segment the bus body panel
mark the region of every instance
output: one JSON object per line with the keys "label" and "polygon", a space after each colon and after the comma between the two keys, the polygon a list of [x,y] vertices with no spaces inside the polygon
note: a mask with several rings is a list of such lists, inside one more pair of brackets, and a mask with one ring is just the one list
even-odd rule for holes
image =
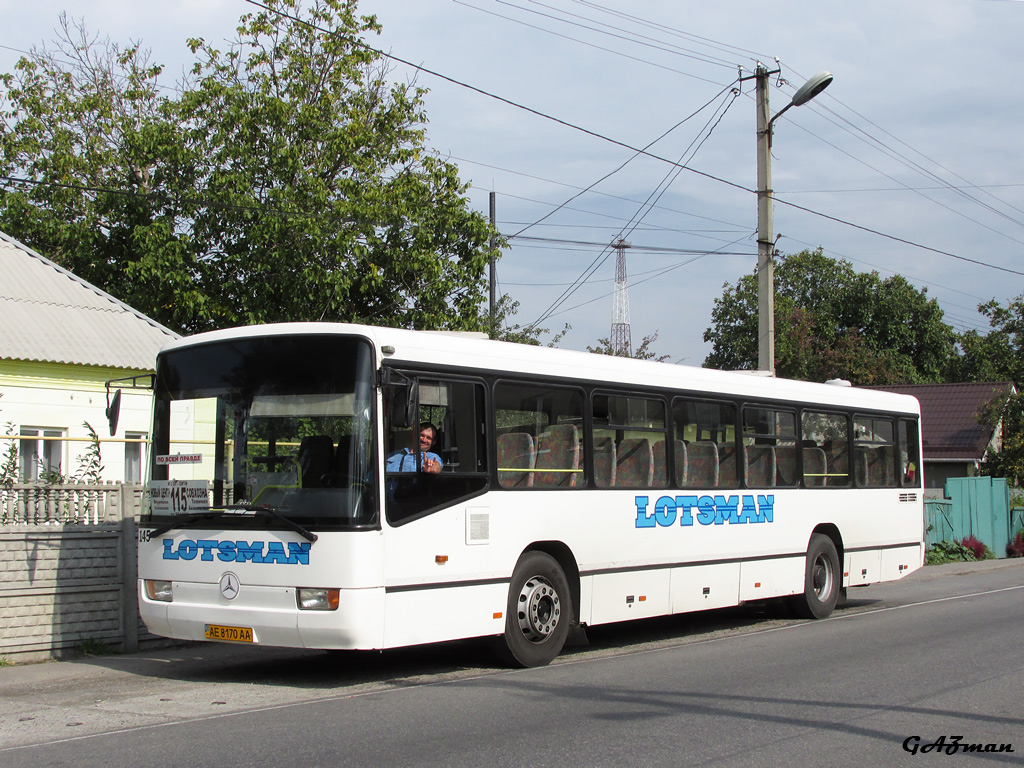
{"label": "bus body panel", "polygon": [[795,594],[802,589],[805,570],[805,556],[747,560],[742,563],[740,571],[739,601],[755,601]]}
{"label": "bus body panel", "polygon": [[506,601],[509,583],[505,580],[496,583],[460,585],[389,591],[386,598],[384,647],[389,648],[501,634],[504,630]]}
{"label": "bus body panel", "polygon": [[734,606],[738,604],[740,564],[736,562],[728,563],[698,564],[674,569],[672,574],[673,600],[673,612],[682,612],[706,610],[723,607]]}

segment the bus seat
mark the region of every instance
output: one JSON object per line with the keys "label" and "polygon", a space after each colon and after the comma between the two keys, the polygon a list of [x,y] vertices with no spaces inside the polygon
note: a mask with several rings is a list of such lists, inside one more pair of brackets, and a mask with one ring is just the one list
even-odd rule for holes
{"label": "bus seat", "polygon": [[813,447],[803,448],[803,461],[804,481],[805,487],[822,487],[825,485],[827,466],[825,453],[821,448]]}
{"label": "bus seat", "polygon": [[709,488],[717,487],[719,479],[718,446],[713,442],[709,441],[702,441],[687,444],[686,449],[686,487]]}
{"label": "bus seat", "polygon": [[616,485],[616,466],[614,441],[609,437],[602,437],[594,440],[593,454],[595,473],[595,482],[598,487],[608,488]]}
{"label": "bus seat", "polygon": [[771,445],[761,445],[755,444],[745,446],[745,465],[744,476],[745,484],[749,487],[771,487],[775,485],[776,465],[775,447]]}
{"label": "bus seat", "polygon": [[497,442],[498,474],[499,486],[506,488],[516,488],[529,487],[533,485],[533,472],[536,456],[532,436],[524,432],[514,432],[499,434]]}
{"label": "bus seat", "polygon": [[650,441],[645,438],[625,438],[619,442],[616,459],[615,486],[620,487],[646,488],[652,486],[654,473],[654,462]]}
{"label": "bus seat", "polygon": [[551,426],[538,436],[536,446],[536,454],[534,480],[534,487],[576,487],[579,467],[579,443],[577,426],[570,424]]}
{"label": "bus seat", "polygon": [[297,459],[300,469],[301,488],[319,488],[324,487],[324,477],[331,472],[334,456],[334,445],[330,435],[312,435],[301,438]]}
{"label": "bus seat", "polygon": [[869,459],[868,455],[869,447],[864,445],[856,445],[854,451],[854,462],[855,482],[858,487],[869,487],[871,480],[869,472]]}
{"label": "bus seat", "polygon": [[730,443],[717,444],[717,453],[719,466],[717,483],[719,487],[728,488],[732,488],[736,487],[738,483],[737,464],[737,450],[735,444]]}
{"label": "bus seat", "polygon": [[850,485],[849,470],[849,454],[845,445],[833,445],[826,453],[827,466],[826,485],[832,486],[844,487]]}
{"label": "bus seat", "polygon": [[896,487],[895,462],[895,446],[891,445],[881,445],[876,447],[876,461],[872,466],[878,471],[877,480],[878,484],[884,487]]}
{"label": "bus seat", "polygon": [[794,486],[798,484],[797,469],[797,449],[795,443],[775,445],[775,459],[776,463],[775,480],[775,486]]}
{"label": "bus seat", "polygon": [[[660,440],[652,444],[654,467],[654,477],[653,486],[659,488],[666,488],[670,486],[667,470],[666,441]],[[674,465],[673,480],[676,484],[686,486],[686,444],[681,440],[674,440]]]}

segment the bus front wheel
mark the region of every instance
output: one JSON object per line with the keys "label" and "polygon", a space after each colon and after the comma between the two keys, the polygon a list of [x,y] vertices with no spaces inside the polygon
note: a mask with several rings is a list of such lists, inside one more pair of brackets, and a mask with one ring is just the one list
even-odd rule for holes
{"label": "bus front wheel", "polygon": [[554,558],[544,552],[532,551],[522,556],[513,573],[508,594],[505,629],[499,651],[506,661],[516,666],[533,667],[548,665],[559,654],[565,643],[572,617],[572,609],[569,585],[562,569]]}
{"label": "bus front wheel", "polygon": [[810,540],[805,565],[805,581],[803,594],[792,596],[792,606],[796,613],[804,618],[815,619],[825,618],[831,614],[837,603],[841,587],[841,575],[837,550],[831,538],[822,534],[813,534]]}

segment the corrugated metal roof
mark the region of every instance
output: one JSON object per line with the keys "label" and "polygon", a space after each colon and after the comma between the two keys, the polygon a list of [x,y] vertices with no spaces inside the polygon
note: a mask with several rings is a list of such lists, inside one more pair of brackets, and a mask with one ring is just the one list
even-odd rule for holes
{"label": "corrugated metal roof", "polygon": [[44,257],[0,231],[0,359],[34,361],[102,366],[140,370],[153,370],[157,352],[168,341],[179,338],[177,334]]}
{"label": "corrugated metal roof", "polygon": [[982,459],[993,436],[993,429],[979,424],[978,419],[981,408],[996,396],[1007,396],[1013,389],[1012,382],[967,382],[963,383],[900,385],[873,387],[882,390],[915,396],[920,401],[922,414],[923,454],[925,459],[974,461]]}

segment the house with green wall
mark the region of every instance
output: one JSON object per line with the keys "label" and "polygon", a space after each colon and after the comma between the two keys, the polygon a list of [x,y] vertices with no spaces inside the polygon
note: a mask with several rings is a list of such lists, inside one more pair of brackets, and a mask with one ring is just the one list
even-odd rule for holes
{"label": "house with green wall", "polygon": [[122,391],[120,416],[115,434],[111,436],[106,415],[108,380],[153,373],[157,351],[178,335],[0,231],[0,455],[6,456],[13,442],[17,447],[19,481],[75,477],[98,436],[104,481],[140,482],[144,478],[150,423],[151,396],[148,389],[126,389]]}

